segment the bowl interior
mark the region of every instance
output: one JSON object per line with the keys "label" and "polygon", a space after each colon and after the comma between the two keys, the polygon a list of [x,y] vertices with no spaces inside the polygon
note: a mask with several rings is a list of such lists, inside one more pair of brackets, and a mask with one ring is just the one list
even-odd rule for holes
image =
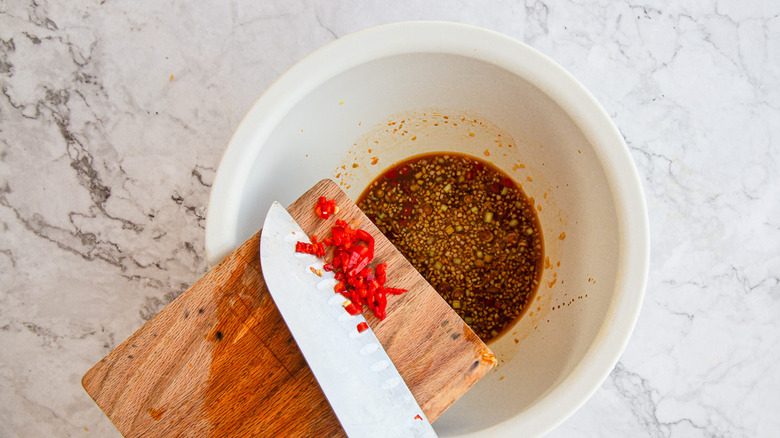
{"label": "bowl interior", "polygon": [[[585,125],[554,93],[566,92],[566,86],[553,91],[482,53],[428,49],[373,57],[328,75],[316,74],[316,61],[297,66],[262,98],[240,126],[224,158],[213,189],[212,204],[229,200],[234,212],[209,209],[209,227],[218,223],[224,231],[207,236],[212,262],[259,230],[272,201],[290,203],[321,178],[333,178],[354,200],[377,175],[397,161],[429,151],[463,152],[492,162],[517,181],[536,204],[544,235],[546,263],[539,291],[528,311],[509,332],[491,344],[500,364],[433,424],[441,436],[471,435],[489,430],[497,437],[520,429],[528,436],[547,432],[582,404],[609,373],[632,328],[636,314],[616,322],[612,315],[624,305],[635,314],[643,291],[637,291],[629,304],[621,304],[625,299],[625,220],[621,218],[623,195],[613,189],[621,177],[606,158],[612,145],[595,144],[593,126]],[[540,56],[513,42],[517,65],[538,62]],[[583,100],[586,113],[593,102]],[[574,80],[563,74],[562,81]],[[607,333],[620,332],[612,338]]]}

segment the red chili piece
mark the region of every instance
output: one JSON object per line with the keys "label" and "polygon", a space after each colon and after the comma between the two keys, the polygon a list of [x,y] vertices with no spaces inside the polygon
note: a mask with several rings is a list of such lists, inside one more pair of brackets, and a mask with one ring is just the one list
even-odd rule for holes
{"label": "red chili piece", "polygon": [[320,196],[315,206],[315,211],[318,216],[322,219],[328,219],[332,214],[336,213],[338,208],[334,200],[327,200],[325,196]]}
{"label": "red chili piece", "polygon": [[357,305],[353,302],[347,302],[344,307],[345,309],[349,314],[354,316],[363,312],[362,306],[358,305]]}
{"label": "red chili piece", "polygon": [[302,242],[300,241],[296,242],[296,246],[295,251],[299,253],[303,253],[310,254],[314,255],[318,257],[324,257],[325,253],[323,242],[319,242],[316,235],[312,235],[310,238],[310,243]]}
{"label": "red chili piece", "polygon": [[357,325],[357,329],[358,333],[361,333],[369,328],[368,324],[366,322],[362,322]]}
{"label": "red chili piece", "polygon": [[[337,219],[331,230],[331,236],[320,240],[314,235],[310,236],[310,243],[297,241],[295,251],[325,257],[325,245],[332,246],[334,250],[332,259],[323,265],[323,270],[333,272],[337,283],[334,288],[334,292],[339,293],[349,300],[344,306],[345,310],[352,315],[363,313],[363,308],[365,304],[378,319],[383,320],[386,316],[387,295],[400,295],[408,290],[384,287],[387,279],[387,263],[379,263],[374,269],[369,266],[374,257],[375,241],[372,235],[364,230],[351,228],[344,220]],[[318,199],[315,210],[320,218],[326,219],[338,211],[334,200],[329,201],[323,196]],[[406,173],[410,169],[402,168],[399,173]]]}

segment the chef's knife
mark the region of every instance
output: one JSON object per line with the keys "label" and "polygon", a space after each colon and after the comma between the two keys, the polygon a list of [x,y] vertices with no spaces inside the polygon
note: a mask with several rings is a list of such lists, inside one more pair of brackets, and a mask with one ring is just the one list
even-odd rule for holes
{"label": "chef's knife", "polygon": [[309,238],[292,217],[278,202],[274,202],[265,218],[260,241],[260,255],[263,278],[272,297],[343,428],[349,437],[436,437],[435,432],[395,367],[371,329],[358,332],[357,325],[365,321],[362,315],[350,315],[343,307],[345,298],[332,290],[336,283],[333,273],[322,270],[323,261],[312,255],[295,253],[296,241],[308,242]]}

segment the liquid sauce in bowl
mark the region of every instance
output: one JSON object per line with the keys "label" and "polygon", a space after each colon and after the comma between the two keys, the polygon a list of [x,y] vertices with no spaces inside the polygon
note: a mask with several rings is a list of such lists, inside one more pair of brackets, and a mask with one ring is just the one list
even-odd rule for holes
{"label": "liquid sauce in bowl", "polygon": [[542,271],[543,247],[541,227],[533,205],[515,182],[494,166],[475,157],[451,153],[439,153],[413,157],[394,166],[371,183],[359,197],[357,204],[421,274],[485,342],[498,337],[519,318],[526,303],[530,302],[539,284]]}

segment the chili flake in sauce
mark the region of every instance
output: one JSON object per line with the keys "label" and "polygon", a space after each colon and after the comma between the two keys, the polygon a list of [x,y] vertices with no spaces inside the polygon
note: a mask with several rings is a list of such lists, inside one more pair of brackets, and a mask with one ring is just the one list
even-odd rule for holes
{"label": "chili flake in sauce", "polygon": [[371,183],[356,202],[363,211],[477,334],[484,342],[495,338],[514,323],[537,289],[542,273],[543,245],[541,227],[533,204],[514,181],[491,164],[470,156],[449,153],[417,156],[396,165]]}

